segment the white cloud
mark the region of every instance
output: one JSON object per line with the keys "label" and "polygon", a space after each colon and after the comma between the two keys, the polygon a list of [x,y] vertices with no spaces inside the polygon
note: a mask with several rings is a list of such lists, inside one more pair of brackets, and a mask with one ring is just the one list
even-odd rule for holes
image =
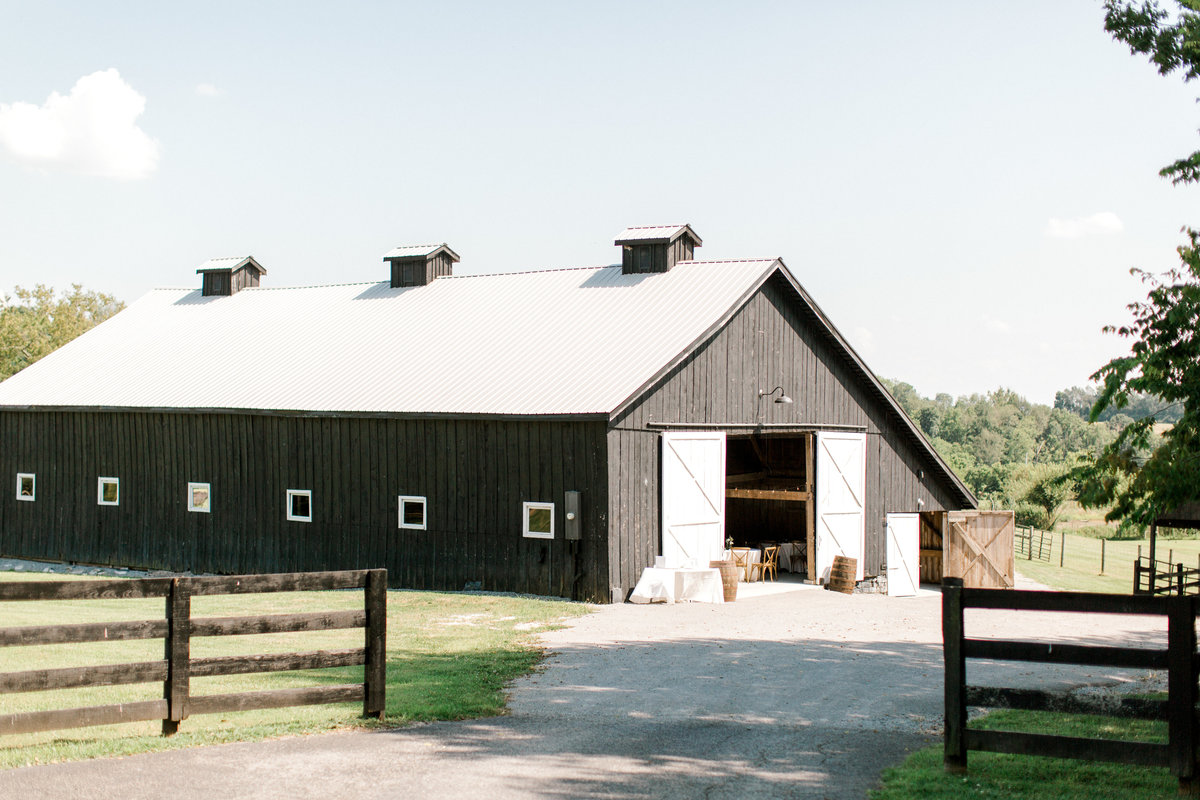
{"label": "white cloud", "polygon": [[41,106],[23,102],[0,104],[0,145],[21,162],[29,165],[55,168],[74,173],[128,180],[145,178],[156,169],[161,146],[136,125],[136,120],[145,110],[146,98],[122,80],[116,69],[107,69],[80,78],[66,97],[54,91]]}
{"label": "white cloud", "polygon": [[982,319],[984,327],[989,331],[995,333],[1007,333],[1011,332],[1011,328],[1008,322],[985,315]]}
{"label": "white cloud", "polygon": [[223,91],[211,83],[201,83],[196,86],[195,91],[196,94],[203,97],[217,97],[222,95]]}
{"label": "white cloud", "polygon": [[1051,218],[1048,222],[1045,231],[1045,235],[1053,238],[1076,239],[1087,236],[1120,233],[1123,229],[1123,224],[1116,214],[1109,212],[1100,212],[1093,215],[1068,219]]}

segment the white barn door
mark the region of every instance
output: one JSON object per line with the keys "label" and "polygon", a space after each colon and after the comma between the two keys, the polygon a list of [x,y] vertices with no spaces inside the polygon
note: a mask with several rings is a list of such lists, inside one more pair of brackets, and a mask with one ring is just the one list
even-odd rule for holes
{"label": "white barn door", "polygon": [[919,513],[888,513],[886,517],[887,538],[886,542],[887,574],[888,596],[915,596],[919,585],[919,552],[920,532]]}
{"label": "white barn door", "polygon": [[856,580],[862,580],[864,575],[866,454],[866,433],[818,432],[815,464],[816,478],[816,565],[818,581],[826,583],[835,556],[840,555],[857,559]]}
{"label": "white barn door", "polygon": [[724,549],[724,522],[726,437],[724,432],[705,431],[701,432],[663,432],[662,437],[662,553],[668,567],[680,567],[691,561],[706,568],[710,560],[719,559]]}

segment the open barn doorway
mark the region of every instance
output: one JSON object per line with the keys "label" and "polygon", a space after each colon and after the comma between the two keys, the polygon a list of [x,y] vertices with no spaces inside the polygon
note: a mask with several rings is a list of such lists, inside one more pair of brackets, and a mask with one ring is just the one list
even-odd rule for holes
{"label": "open barn doorway", "polygon": [[809,581],[815,580],[815,563],[811,557],[815,550],[814,485],[815,434],[809,433],[764,434],[731,435],[727,438],[725,505],[725,534],[735,548],[746,548],[760,555],[768,547],[778,546],[778,569]]}

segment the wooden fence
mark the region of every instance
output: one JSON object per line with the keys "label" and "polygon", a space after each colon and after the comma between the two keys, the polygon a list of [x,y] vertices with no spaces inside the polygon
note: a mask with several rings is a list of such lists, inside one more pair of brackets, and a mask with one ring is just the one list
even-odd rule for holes
{"label": "wooden fence", "polygon": [[[945,669],[945,768],[951,772],[966,772],[968,750],[1082,759],[1167,767],[1179,779],[1181,793],[1196,790],[1196,746],[1200,741],[1196,713],[1197,691],[1196,616],[1198,599],[1194,596],[1153,597],[1090,593],[1024,591],[963,588],[961,580],[947,579],[943,585],[943,626]],[[963,622],[964,608],[1166,616],[1168,624],[1168,647],[1163,649],[1097,646],[965,638]],[[1034,690],[966,685],[966,658],[1168,670],[1168,700],[1131,698],[1112,701]],[[970,729],[967,724],[968,706],[1011,708],[1167,720],[1168,743],[1103,740],[1030,733]]]}
{"label": "wooden fence", "polygon": [[1134,564],[1133,593],[1137,595],[1173,595],[1200,594],[1200,569],[1185,567],[1183,563],[1177,562],[1153,560],[1139,555]]}
{"label": "wooden fence", "polygon": [[[146,662],[0,673],[0,694],[163,681],[163,698],[146,701],[5,715],[0,716],[0,735],[139,721],[162,720],[163,735],[173,734],[188,715],[330,703],[363,701],[363,716],[382,718],[385,706],[386,616],[386,569],[349,571],[233,576],[0,583],[0,601],[166,598],[165,616],[155,620],[0,628],[0,647],[164,638],[164,659]],[[363,610],[232,617],[193,618],[191,614],[192,596],[329,590],[364,589]],[[364,628],[364,648],[259,655],[191,658],[189,641],[195,637],[315,631]],[[364,682],[323,687],[295,688],[209,695],[190,695],[189,678],[348,666],[364,665]]]}
{"label": "wooden fence", "polygon": [[1036,529],[1029,526],[1016,526],[1014,536],[1014,542],[1016,557],[1020,559],[1031,560],[1037,560],[1049,563],[1052,558],[1053,533]]}

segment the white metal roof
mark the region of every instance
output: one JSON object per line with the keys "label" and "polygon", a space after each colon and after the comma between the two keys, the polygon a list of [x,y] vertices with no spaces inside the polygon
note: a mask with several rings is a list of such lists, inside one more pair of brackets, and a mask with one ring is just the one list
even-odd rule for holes
{"label": "white metal roof", "polygon": [[[434,253],[441,248],[445,248],[453,254],[453,252],[444,242],[439,244],[417,245],[397,246],[383,256],[384,260],[393,258],[414,257],[428,256]],[[458,260],[456,254],[454,260]]]}
{"label": "white metal roof", "polygon": [[262,268],[252,256],[249,255],[245,256],[221,257],[209,259],[199,266],[196,271],[198,273],[213,271],[234,270],[246,264],[251,263],[265,274],[266,270]]}
{"label": "white metal roof", "polygon": [[388,282],[297,288],[246,288],[231,296],[202,297],[198,290],[154,290],[96,328],[0,384],[0,405],[159,408],[209,408],[364,412],[529,415],[609,414],[725,317],[782,261],[680,262],[667,273],[626,275],[614,267],[439,278],[426,286],[391,288]]}
{"label": "white metal roof", "polygon": [[698,245],[701,241],[688,224],[678,224],[676,225],[654,226],[637,226],[627,228],[617,236],[614,243],[618,245],[625,243],[641,241],[648,242],[669,242],[682,232],[688,231]]}

